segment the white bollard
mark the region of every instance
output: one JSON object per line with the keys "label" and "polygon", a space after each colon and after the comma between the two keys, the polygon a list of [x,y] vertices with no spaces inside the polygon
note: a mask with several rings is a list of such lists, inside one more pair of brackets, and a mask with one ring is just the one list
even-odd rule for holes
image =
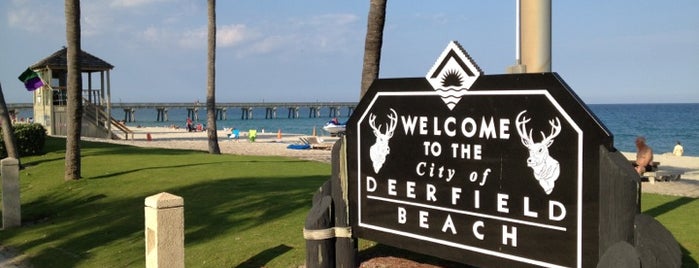
{"label": "white bollard", "polygon": [[2,225],[3,229],[8,229],[8,228],[21,226],[21,209],[20,194],[19,171],[19,162],[17,159],[8,157],[0,161],[0,173],[2,177]]}
{"label": "white bollard", "polygon": [[183,198],[165,192],[145,198],[145,228],[146,258],[146,267],[152,268],[159,267],[175,268],[184,267],[184,217]]}

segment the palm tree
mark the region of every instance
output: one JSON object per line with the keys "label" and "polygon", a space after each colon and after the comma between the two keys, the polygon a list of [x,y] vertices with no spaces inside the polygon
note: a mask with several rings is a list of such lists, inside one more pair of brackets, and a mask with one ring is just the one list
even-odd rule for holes
{"label": "palm tree", "polygon": [[384,26],[385,22],[385,15],[387,0],[370,0],[370,6],[367,24],[367,31],[365,41],[365,45],[361,83],[360,98],[364,96],[371,84],[376,79],[378,79]]}
{"label": "palm tree", "polygon": [[82,94],[80,54],[81,53],[80,12],[80,0],[65,0],[66,35],[67,43],[67,114],[65,168],[64,180],[78,180],[81,176],[81,166],[80,143],[81,131],[82,109]]}
{"label": "palm tree", "polygon": [[215,0],[208,0],[208,44],[207,67],[207,95],[206,99],[207,113],[207,126],[208,148],[208,152],[211,154],[220,154],[220,150],[217,136],[216,117],[215,94],[215,63],[216,41],[216,23]]}
{"label": "palm tree", "polygon": [[14,158],[19,161],[18,149],[17,148],[16,140],[8,111],[4,97],[1,84],[0,85],[0,126],[2,130],[3,139],[8,157]]}

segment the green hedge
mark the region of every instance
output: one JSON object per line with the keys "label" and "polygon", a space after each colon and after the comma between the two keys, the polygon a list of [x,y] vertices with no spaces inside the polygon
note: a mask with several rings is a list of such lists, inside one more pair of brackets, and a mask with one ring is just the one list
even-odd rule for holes
{"label": "green hedge", "polygon": [[[26,156],[43,154],[44,145],[46,140],[46,129],[41,125],[36,123],[28,124],[22,123],[13,125],[14,133],[17,144],[19,157]],[[7,156],[3,135],[0,134],[0,159],[8,157]]]}

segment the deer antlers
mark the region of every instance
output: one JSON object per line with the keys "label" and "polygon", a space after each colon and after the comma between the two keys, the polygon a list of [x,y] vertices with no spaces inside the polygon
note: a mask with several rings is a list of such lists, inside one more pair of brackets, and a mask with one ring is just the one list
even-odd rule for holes
{"label": "deer antlers", "polygon": [[[516,124],[517,130],[521,138],[522,143],[526,146],[534,143],[532,136],[532,130],[530,129],[527,134],[526,124],[532,119],[521,116],[527,111],[525,110],[517,114],[516,120]],[[543,131],[540,132],[542,136],[542,141],[546,144],[550,142],[554,138],[560,134],[561,130],[561,125],[560,121],[557,117],[548,121],[551,126],[551,132],[549,136],[546,136]]]}
{"label": "deer antlers", "polygon": [[386,133],[382,133],[380,130],[383,125],[376,127],[375,123],[376,115],[372,114],[370,114],[369,119],[369,123],[374,132],[378,134],[381,134],[388,137],[392,137],[394,131],[397,125],[397,121],[398,117],[396,112],[393,108],[389,109],[391,110],[392,114],[388,114],[388,119],[389,117],[390,121],[387,126]]}

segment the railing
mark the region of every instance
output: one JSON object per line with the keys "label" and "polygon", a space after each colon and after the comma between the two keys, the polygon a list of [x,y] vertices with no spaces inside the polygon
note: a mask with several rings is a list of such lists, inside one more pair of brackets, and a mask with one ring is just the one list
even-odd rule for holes
{"label": "railing", "polygon": [[99,106],[95,105],[91,103],[85,98],[83,103],[85,114],[95,120],[96,125],[103,127],[106,129],[108,128],[107,122],[119,130],[125,135],[125,139],[128,140],[130,133],[133,140],[134,136],[134,132],[130,130],[127,126],[111,117]]}
{"label": "railing", "polygon": [[[253,107],[251,108],[264,107],[316,107],[320,106],[325,107],[335,106],[350,107],[355,107],[358,102],[262,102],[258,103],[248,102],[236,102],[232,103],[217,103],[216,108],[227,107]],[[156,108],[161,107],[178,108],[201,107],[206,107],[205,103],[195,104],[197,103],[112,103],[112,109],[131,108]],[[29,109],[33,107],[33,103],[8,103],[8,109]]]}

